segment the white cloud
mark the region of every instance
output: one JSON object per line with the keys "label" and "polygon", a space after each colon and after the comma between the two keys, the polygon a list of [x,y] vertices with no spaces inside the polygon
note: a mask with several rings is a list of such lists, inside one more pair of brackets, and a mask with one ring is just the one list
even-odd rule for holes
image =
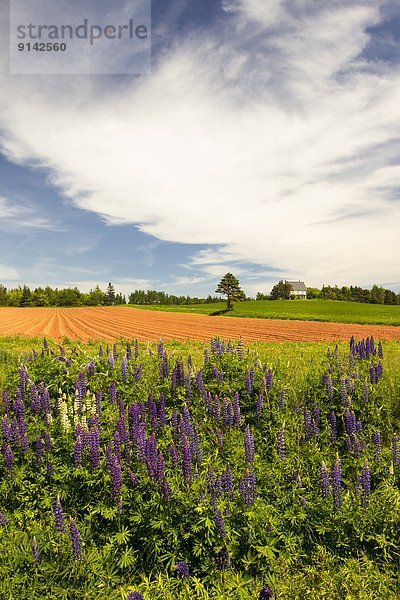
{"label": "white cloud", "polygon": [[370,38],[366,29],[379,21],[379,2],[335,3],[296,2],[285,3],[256,0],[225,1],[225,9],[231,13],[227,29],[183,40],[164,56],[151,77],[130,80],[109,90],[88,79],[34,79],[2,76],[1,87],[7,91],[0,103],[0,124],[4,131],[3,149],[14,162],[33,162],[52,170],[52,180],[78,206],[99,213],[112,223],[137,223],[141,230],[162,240],[221,246],[199,253],[190,264],[207,275],[223,275],[236,262],[271,266],[283,278],[302,278],[309,284],[395,281],[400,260],[400,247],[397,241],[400,218],[399,202],[393,199],[400,184],[399,151],[390,155],[388,147],[400,134],[400,67],[366,63],[358,57]]}
{"label": "white cloud", "polygon": [[20,273],[15,269],[2,264],[0,264],[0,282],[17,280],[20,278]]}

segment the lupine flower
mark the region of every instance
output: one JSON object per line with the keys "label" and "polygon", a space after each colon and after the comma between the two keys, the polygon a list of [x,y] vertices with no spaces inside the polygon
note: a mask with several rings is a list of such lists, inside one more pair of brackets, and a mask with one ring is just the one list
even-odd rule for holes
{"label": "lupine flower", "polygon": [[228,398],[224,398],[223,405],[223,415],[224,424],[228,426],[229,426],[233,425],[234,421],[233,408],[231,400]]}
{"label": "lupine flower", "polygon": [[58,495],[54,508],[54,515],[56,526],[58,532],[63,533],[66,531],[65,521],[65,517],[63,511],[59,496]]}
{"label": "lupine flower", "polygon": [[36,459],[37,464],[41,464],[42,457],[43,451],[43,443],[40,437],[38,437],[34,442],[34,448]]}
{"label": "lupine flower", "polygon": [[286,449],[285,432],[283,427],[278,433],[277,436],[277,447],[278,455],[281,460],[284,460],[286,456]]}
{"label": "lupine flower", "polygon": [[248,463],[252,463],[254,459],[255,453],[254,439],[251,431],[249,425],[247,425],[245,431],[245,448],[246,462]]}
{"label": "lupine flower", "polygon": [[253,471],[248,471],[244,477],[240,480],[239,487],[240,493],[244,504],[248,506],[253,504],[257,498],[257,494],[256,481],[255,476]]}
{"label": "lupine flower", "polygon": [[0,526],[4,527],[9,524],[9,520],[4,514],[0,513]]}
{"label": "lupine flower", "polygon": [[383,348],[381,343],[379,340],[378,347],[378,356],[379,358],[383,358]]}
{"label": "lupine flower", "polygon": [[349,409],[346,410],[345,419],[345,425],[346,431],[349,436],[356,432],[356,419],[354,411],[350,411]]}
{"label": "lupine flower", "polygon": [[394,466],[398,466],[400,463],[400,456],[399,443],[397,434],[394,434],[392,438],[392,445],[391,443],[393,462]]}
{"label": "lupine flower", "polygon": [[273,373],[271,369],[268,369],[266,373],[265,380],[266,385],[267,389],[271,389],[273,385]]}
{"label": "lupine flower", "polygon": [[329,399],[333,399],[333,387],[332,380],[330,376],[331,375],[327,375],[326,380],[326,387]]}
{"label": "lupine flower", "polygon": [[13,469],[14,463],[14,456],[11,448],[9,444],[6,444],[4,450],[4,456],[6,465],[8,470],[10,471]]}
{"label": "lupine flower", "polygon": [[230,468],[228,468],[225,472],[221,478],[221,486],[224,492],[228,493],[232,493],[234,489],[234,483],[233,474]]}
{"label": "lupine flower", "polygon": [[72,518],[71,518],[69,522],[70,537],[72,548],[74,558],[77,562],[82,560],[82,545],[80,533],[78,528],[76,524]]}
{"label": "lupine flower", "polygon": [[270,586],[266,585],[265,585],[260,592],[258,598],[258,600],[275,600],[275,596]]}
{"label": "lupine flower", "polygon": [[183,579],[189,578],[190,574],[188,564],[184,561],[179,561],[175,566],[176,569],[180,578]]}
{"label": "lupine flower", "polygon": [[136,488],[139,484],[139,480],[135,473],[131,470],[130,469],[128,473],[132,484],[133,488]]}
{"label": "lupine flower", "polygon": [[342,503],[341,493],[342,479],[342,474],[341,463],[339,457],[337,457],[334,467],[333,467],[331,476],[332,482],[334,502],[334,506],[337,511]]}
{"label": "lupine flower", "polygon": [[74,459],[73,457],[74,466],[77,467],[81,465],[82,464],[83,446],[83,440],[82,436],[78,436],[75,442],[74,447]]}
{"label": "lupine flower", "polygon": [[375,449],[375,459],[376,461],[379,457],[382,451],[382,442],[381,435],[379,431],[375,431],[373,435],[373,442]]}
{"label": "lupine flower", "polygon": [[143,595],[140,593],[135,591],[135,592],[130,593],[127,598],[127,600],[143,600]]}
{"label": "lupine flower", "polygon": [[327,497],[330,496],[330,481],[329,472],[325,462],[322,462],[321,473],[321,485],[323,496]]}
{"label": "lupine flower", "polygon": [[285,391],[283,390],[282,389],[279,393],[279,405],[282,410],[284,410],[286,405],[285,395]]}
{"label": "lupine flower", "polygon": [[239,400],[239,396],[238,392],[235,392],[234,399],[233,407],[234,419],[234,423],[236,426],[240,426],[241,422],[241,414]]}
{"label": "lupine flower", "polygon": [[225,571],[229,569],[229,563],[230,565],[228,550],[227,552],[226,546],[219,551],[217,558],[217,566],[218,570],[223,571]]}
{"label": "lupine flower", "polygon": [[215,520],[217,527],[218,531],[222,538],[226,538],[227,535],[226,530],[225,523],[224,519],[220,510],[215,506],[214,509],[215,516]]}
{"label": "lupine flower", "polygon": [[263,396],[264,395],[260,394],[257,401],[256,408],[256,412],[258,419],[261,415],[263,406]]}
{"label": "lupine flower", "polygon": [[217,438],[217,443],[218,447],[223,447],[223,435],[219,428],[215,428],[215,430]]}
{"label": "lupine flower", "polygon": [[334,411],[332,411],[329,418],[330,423],[331,427],[331,439],[334,443],[337,439],[337,420],[336,415]]}
{"label": "lupine flower", "polygon": [[371,475],[369,466],[367,458],[365,459],[364,466],[361,474],[360,481],[363,493],[363,502],[364,506],[369,506],[369,501],[371,489]]}
{"label": "lupine flower", "polygon": [[306,408],[304,410],[304,428],[305,440],[306,440],[310,439],[312,432],[312,422],[311,415],[310,411]]}
{"label": "lupine flower", "polygon": [[34,537],[32,543],[32,549],[35,562],[36,566],[39,564],[39,552],[37,544],[36,537]]}

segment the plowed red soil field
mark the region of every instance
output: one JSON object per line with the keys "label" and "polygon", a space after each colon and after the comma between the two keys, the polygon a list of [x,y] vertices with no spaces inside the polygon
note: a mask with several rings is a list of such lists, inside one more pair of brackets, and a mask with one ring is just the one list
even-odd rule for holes
{"label": "plowed red soil field", "polygon": [[364,338],[371,334],[377,339],[400,340],[400,327],[387,326],[328,323],[305,321],[215,317],[210,316],[148,311],[124,307],[44,308],[8,308],[0,308],[0,335],[44,336],[58,340],[67,337],[84,341],[95,339],[112,341],[122,337],[129,339],[136,338],[140,341],[175,340],[185,340],[190,339],[207,341],[212,337],[217,335],[224,339],[237,339],[241,336],[244,341],[272,341],[276,342],[291,341],[334,341],[347,340],[353,335],[358,338]]}

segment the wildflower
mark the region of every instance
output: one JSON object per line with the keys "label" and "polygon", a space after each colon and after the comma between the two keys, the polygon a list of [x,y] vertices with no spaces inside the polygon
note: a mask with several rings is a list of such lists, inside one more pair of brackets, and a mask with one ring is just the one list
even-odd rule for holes
{"label": "wildflower", "polygon": [[143,600],[143,595],[140,593],[136,591],[129,594],[126,600]]}
{"label": "wildflower", "polygon": [[78,528],[76,524],[71,517],[69,524],[70,536],[73,554],[75,561],[82,561],[82,545],[80,533]]}
{"label": "wildflower", "polygon": [[393,462],[394,466],[398,466],[400,463],[400,452],[398,442],[398,437],[395,433],[392,438],[392,445],[391,443]]}
{"label": "wildflower", "polygon": [[248,463],[252,463],[254,459],[255,451],[254,443],[254,439],[251,431],[249,425],[247,425],[245,431],[245,448],[246,462]]}
{"label": "wildflower", "polygon": [[190,576],[188,564],[184,561],[179,561],[175,566],[176,569],[178,573],[178,575],[181,579],[185,579],[189,577]]}
{"label": "wildflower", "polygon": [[0,513],[0,526],[4,527],[5,526],[9,523],[9,520],[4,514]]}
{"label": "wildflower", "polygon": [[258,600],[275,600],[275,595],[269,585],[265,585],[262,589],[259,594]]}
{"label": "wildflower", "polygon": [[337,511],[340,507],[342,502],[341,494],[342,478],[342,474],[341,463],[339,457],[337,457],[335,464],[332,470],[332,475],[331,473],[333,492],[334,502],[334,506]]}
{"label": "wildflower", "polygon": [[229,560],[229,555],[226,546],[219,551],[217,558],[217,566],[218,570],[223,571],[228,570],[229,568],[230,561]]}
{"label": "wildflower", "polygon": [[369,501],[371,489],[371,475],[369,466],[367,458],[365,459],[364,466],[361,474],[360,481],[363,493],[363,502],[364,506],[369,506]]}
{"label": "wildflower", "polygon": [[374,457],[377,461],[382,451],[382,444],[381,435],[379,431],[375,431],[373,435],[373,442],[375,449],[375,455]]}
{"label": "wildflower", "polygon": [[35,562],[36,566],[39,564],[39,552],[37,544],[36,537],[34,537],[32,543],[32,549]]}
{"label": "wildflower", "polygon": [[56,505],[55,503],[54,511],[54,515],[56,526],[58,532],[63,533],[66,531],[65,520],[65,518],[59,496],[57,496]]}
{"label": "wildflower", "polygon": [[248,506],[253,504],[257,498],[256,479],[253,471],[249,472],[249,470],[244,477],[240,480],[239,487],[240,493],[244,504]]}
{"label": "wildflower", "polygon": [[330,481],[329,472],[325,462],[322,462],[321,473],[321,484],[323,496],[327,497],[330,496]]}
{"label": "wildflower", "polygon": [[337,439],[337,419],[336,415],[334,411],[332,411],[329,418],[330,423],[331,427],[331,439],[334,443]]}

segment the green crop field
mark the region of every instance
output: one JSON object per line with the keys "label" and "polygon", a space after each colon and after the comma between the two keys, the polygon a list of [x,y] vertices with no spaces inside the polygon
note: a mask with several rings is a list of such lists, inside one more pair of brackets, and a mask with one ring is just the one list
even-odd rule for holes
{"label": "green crop field", "polygon": [[0,338],[1,451],[0,463],[0,598],[142,600],[226,600],[381,599],[394,600],[399,597],[400,521],[400,343],[368,340],[333,345],[312,343],[258,344],[243,346],[241,342],[142,344],[125,340],[112,345],[80,344],[65,339],[61,345],[36,339]]}
{"label": "green crop field", "polygon": [[226,303],[168,306],[153,306],[135,305],[135,308],[163,311],[212,315],[222,315],[226,316],[277,319],[286,319],[324,321],[346,323],[392,325],[400,325],[400,306],[367,304],[341,301],[322,300],[292,301],[270,301],[248,301],[235,303],[232,311],[226,312]]}

